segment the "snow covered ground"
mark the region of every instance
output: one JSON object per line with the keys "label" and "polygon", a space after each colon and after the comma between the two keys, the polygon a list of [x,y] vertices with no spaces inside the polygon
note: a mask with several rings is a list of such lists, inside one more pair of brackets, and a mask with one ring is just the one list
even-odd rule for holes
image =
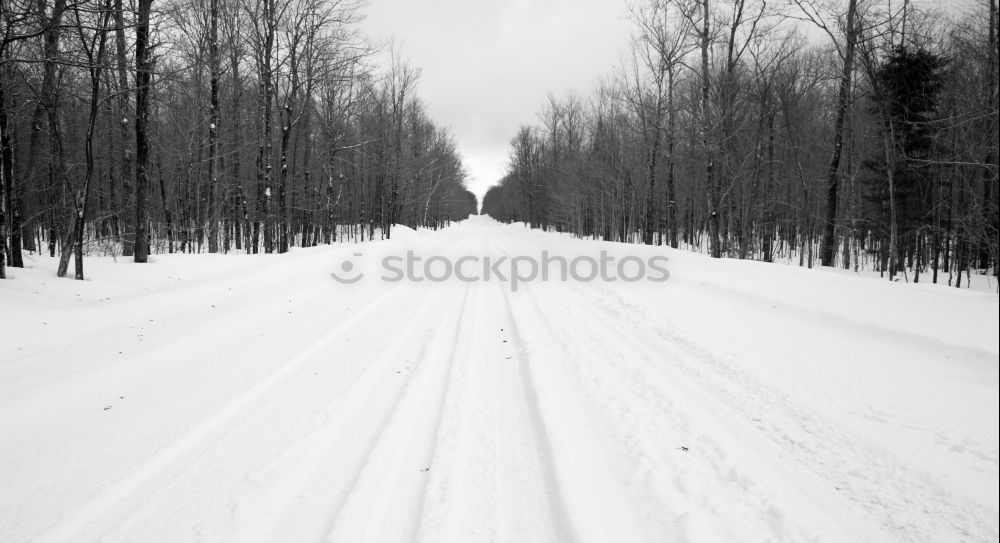
{"label": "snow covered ground", "polygon": [[[998,541],[998,298],[996,294],[883,281],[745,261],[720,261],[669,249],[575,240],[476,217],[441,232],[397,230],[392,241],[297,250],[285,255],[157,255],[148,266],[89,258],[86,282],[54,278],[55,262],[44,257],[0,284],[0,542],[366,541],[742,541]],[[668,256],[668,282],[527,282],[513,290],[501,281],[382,282],[377,273],[382,257],[413,251],[426,256],[535,256],[546,250],[561,255]],[[352,285],[332,280],[347,260],[366,276]]]}

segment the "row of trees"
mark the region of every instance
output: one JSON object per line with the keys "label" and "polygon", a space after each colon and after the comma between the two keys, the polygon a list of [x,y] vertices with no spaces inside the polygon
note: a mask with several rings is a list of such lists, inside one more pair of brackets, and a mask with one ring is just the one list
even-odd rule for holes
{"label": "row of trees", "polygon": [[452,137],[429,119],[415,91],[420,72],[401,61],[398,51],[371,44],[359,34],[360,2],[356,0],[167,0],[155,6],[147,0],[0,0],[0,150],[2,154],[0,205],[0,278],[5,277],[5,265],[23,266],[22,250],[60,255],[59,276],[66,274],[71,253],[76,255],[76,278],[83,279],[83,254],[102,249],[145,262],[150,252],[287,251],[290,246],[334,242],[340,237],[390,237],[393,224],[434,227],[476,213],[477,199],[465,188],[466,174]]}
{"label": "row of trees", "polygon": [[636,30],[631,51],[618,70],[589,97],[548,98],[537,126],[522,126],[512,140],[508,173],[484,198],[483,212],[495,218],[610,240],[664,244],[708,251],[712,256],[762,259],[795,258],[801,264],[852,267],[870,264],[890,277],[912,270],[917,281],[922,270],[954,272],[995,269],[998,259],[997,0],[990,0],[958,19],[918,11],[907,2],[883,5],[874,0],[847,0],[843,7],[800,0],[776,8],[762,0],[644,0],[631,9]]}

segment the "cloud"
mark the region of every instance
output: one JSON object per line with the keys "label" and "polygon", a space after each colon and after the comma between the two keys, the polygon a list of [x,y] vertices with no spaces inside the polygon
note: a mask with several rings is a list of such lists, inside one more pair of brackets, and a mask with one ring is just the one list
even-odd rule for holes
{"label": "cloud", "polygon": [[488,187],[502,178],[507,161],[509,140],[520,125],[533,123],[549,92],[562,95],[573,89],[582,94],[616,66],[620,54],[627,46],[630,29],[625,19],[626,3],[606,0],[530,0],[494,1],[460,0],[374,0],[366,10],[365,32],[376,37],[394,37],[401,43],[403,55],[423,70],[418,91],[435,123],[450,127],[473,179],[469,187],[481,198]]}

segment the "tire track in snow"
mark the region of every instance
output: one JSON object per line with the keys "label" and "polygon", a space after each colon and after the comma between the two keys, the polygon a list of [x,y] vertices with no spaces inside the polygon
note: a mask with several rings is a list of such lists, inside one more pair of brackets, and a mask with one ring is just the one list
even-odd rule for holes
{"label": "tire track in snow", "polygon": [[[246,512],[240,516],[250,519],[246,527],[241,527],[239,540],[268,542],[277,540],[324,541],[336,526],[334,522],[353,494],[365,470],[371,468],[371,455],[384,439],[387,426],[400,409],[399,405],[422,370],[426,343],[434,336],[435,324],[448,317],[455,295],[442,301],[433,288],[408,288],[407,292],[417,293],[423,299],[416,314],[406,314],[406,326],[401,333],[394,333],[390,342],[381,351],[377,360],[368,366],[343,397],[327,408],[322,426],[273,461],[267,471],[261,491],[266,497],[252,506],[245,506]],[[383,316],[382,322],[400,322],[397,306]],[[275,504],[267,500],[267,496],[278,496],[280,501]],[[271,480],[278,488],[269,487]]]}
{"label": "tire track in snow", "polygon": [[[741,538],[809,540],[813,534],[802,532],[797,525],[789,524],[770,498],[767,489],[761,490],[732,460],[731,444],[703,433],[705,428],[727,428],[717,423],[703,424],[705,416],[694,417],[702,403],[672,386],[662,390],[652,385],[658,381],[635,365],[651,356],[620,322],[606,318],[581,303],[581,292],[569,297],[561,294],[570,288],[556,282],[522,285],[523,292],[513,295],[532,307],[548,332],[538,343],[560,346],[566,366],[566,382],[572,381],[584,399],[579,403],[589,409],[588,420],[594,427],[595,437],[603,438],[605,465],[609,477],[621,481],[629,506],[641,512],[642,524],[653,539],[667,538],[679,541],[728,541]],[[754,520],[753,525],[740,524],[736,532],[724,530],[733,526],[727,519],[743,507],[743,518]],[[827,527],[818,533],[839,533],[838,527],[828,522],[819,522]],[[506,254],[524,252],[508,247]],[[590,285],[573,289],[580,291],[594,287]],[[694,442],[695,453],[686,452]]]}
{"label": "tire track in snow", "polygon": [[[794,485],[825,511],[856,524],[858,516],[866,518],[871,529],[868,533],[855,531],[855,539],[881,540],[903,537],[907,541],[937,541],[961,536],[983,541],[995,539],[996,525],[985,520],[992,516],[973,503],[956,498],[923,476],[912,473],[884,451],[843,432],[838,426],[802,408],[785,395],[776,392],[727,362],[709,348],[696,344],[679,334],[662,317],[657,318],[644,308],[628,302],[610,288],[564,287],[573,290],[573,295],[563,297],[564,302],[578,307],[592,317],[599,327],[613,330],[626,343],[636,346],[643,356],[636,359],[647,367],[647,380],[666,392],[661,383],[671,382],[671,391],[681,387],[689,398],[712,398],[712,405],[693,400],[720,420],[740,420],[744,424],[730,425],[745,441],[770,450],[771,456],[782,459],[782,470],[796,469],[799,478],[819,478],[812,485]],[[843,467],[858,464],[856,458],[865,458],[867,465],[878,466],[877,473],[860,473]],[[904,496],[907,503],[886,503],[887,496]],[[769,419],[767,423],[745,424],[750,416]],[[922,515],[900,517],[898,511],[924,511]],[[609,314],[626,322],[629,326],[616,326]],[[883,491],[887,484],[905,491],[891,493]],[[817,494],[815,488],[829,488],[835,492]],[[670,360],[670,364],[655,364],[656,360]],[[851,515],[844,514],[845,507],[851,509]],[[662,352],[668,352],[673,356],[665,358]]]}
{"label": "tire track in snow", "polygon": [[[717,434],[706,434],[707,429],[727,429],[725,425],[706,420],[702,399],[689,395],[673,381],[666,387],[660,387],[657,378],[635,366],[650,355],[638,348],[636,341],[624,338],[622,323],[609,320],[598,320],[578,302],[555,294],[557,286],[552,285],[546,303],[536,306],[553,323],[552,338],[566,345],[577,377],[595,409],[593,419],[604,421],[616,452],[613,464],[628,484],[631,501],[655,527],[658,537],[679,541],[784,540],[811,540],[816,534],[787,521],[781,508],[776,506],[769,487],[760,487],[738,462],[738,448],[730,441],[719,441]],[[829,535],[839,531],[833,523],[813,520],[820,526],[818,533]],[[574,316],[572,324],[561,321],[553,306]],[[731,518],[743,518],[751,522],[742,522],[734,526]],[[832,540],[857,540],[842,534]],[[783,481],[778,473],[767,482]],[[669,352],[656,355],[661,359],[671,356]]]}
{"label": "tire track in snow", "polygon": [[[336,517],[351,496],[362,474],[369,465],[372,452],[383,439],[388,424],[399,410],[399,404],[421,370],[425,346],[434,333],[436,323],[447,317],[451,298],[438,298],[434,288],[407,288],[406,293],[415,293],[421,301],[415,314],[407,313],[403,307],[395,306],[380,319],[382,323],[408,323],[400,332],[390,329],[391,341],[381,349],[377,360],[366,367],[362,375],[353,382],[344,397],[327,406],[321,426],[276,458],[260,477],[262,497],[254,503],[241,504],[241,518],[249,519],[240,528],[238,540],[268,542],[278,540],[323,541],[334,527]],[[435,245],[447,243],[454,247],[454,240],[439,239]],[[268,499],[277,495],[278,501]]]}
{"label": "tire track in snow", "polygon": [[333,514],[325,541],[400,541],[417,539],[427,482],[432,465],[442,414],[456,356],[469,290],[467,286],[453,294],[435,334],[422,343],[413,371],[389,415],[382,423],[341,507]]}
{"label": "tire track in snow", "polygon": [[[647,521],[639,517],[627,496],[621,480],[608,468],[609,460],[602,442],[605,429],[597,425],[588,414],[590,410],[579,382],[565,367],[572,355],[570,349],[555,332],[550,321],[540,309],[541,301],[534,288],[526,286],[518,293],[507,292],[507,285],[503,285],[507,312],[518,347],[518,357],[539,443],[544,445],[546,465],[558,500],[556,514],[567,538],[574,541],[627,541],[634,542],[651,540]],[[494,249],[510,258],[514,252],[492,238]],[[538,291],[545,291],[552,286],[545,284]]]}
{"label": "tire track in snow", "polygon": [[412,351],[425,340],[435,319],[440,318],[438,304],[422,303],[420,308],[380,351],[376,360],[368,364],[341,396],[327,405],[319,414],[321,421],[316,428],[290,445],[255,475],[259,495],[252,499],[243,499],[239,505],[237,540],[267,542],[279,540],[322,541],[329,530],[331,518],[343,506],[366,463],[368,457],[408,387],[417,364]]}
{"label": "tire track in snow", "polygon": [[[239,312],[226,310],[187,324],[158,322],[144,326],[189,329],[180,334],[154,334],[145,341],[142,356],[106,355],[107,365],[84,372],[84,378],[59,380],[26,398],[8,405],[4,423],[11,437],[29,448],[34,441],[38,448],[31,461],[46,470],[27,483],[49,490],[28,494],[22,502],[25,517],[43,520],[32,527],[4,526],[16,542],[38,537],[109,488],[196,428],[295,356],[297,349],[308,348],[320,336],[335,331],[337,324],[346,321],[379,293],[368,290],[353,292],[341,289],[326,277],[325,284],[294,285],[294,292],[287,286],[249,306],[241,303]],[[50,430],[36,423],[57,414],[65,428],[60,432],[67,446],[53,449],[43,445],[51,439]],[[121,391],[129,400],[122,405],[116,402],[113,416],[95,416],[95,402],[107,401],[102,394],[116,398]],[[303,316],[311,320],[275,336],[268,327],[301,321]],[[345,331],[349,345],[357,327]],[[21,474],[14,473],[9,483],[16,485]],[[62,364],[55,367],[76,368],[77,364]],[[263,337],[253,337],[258,330],[266,332]],[[184,390],[183,396],[165,392]],[[92,356],[90,362],[103,360],[101,356]],[[108,334],[109,341],[121,335]],[[117,353],[123,346],[117,345],[112,352]],[[102,472],[113,476],[93,476]],[[290,304],[293,292],[296,304]]]}
{"label": "tire track in snow", "polygon": [[[207,280],[200,280],[196,284],[184,283],[186,288],[176,289],[177,305],[191,304],[191,296],[212,289],[212,293],[220,292],[227,296],[233,296],[226,286],[253,284],[260,292],[248,315],[258,315],[274,310],[276,315],[285,315],[286,297],[293,295],[297,298],[328,290],[333,283],[327,275],[333,256],[343,253],[346,249],[335,251],[324,250],[314,255],[310,253],[296,253],[287,255],[280,266],[275,263],[262,269],[252,268],[247,275],[235,275],[235,282],[215,285],[217,277],[213,276]],[[115,471],[116,478],[89,481],[84,485],[66,490],[75,496],[70,500],[62,499],[74,505],[63,510],[35,507],[48,516],[50,524],[37,527],[38,532],[29,535],[37,538],[39,533],[46,534],[70,522],[70,518],[99,499],[106,499],[115,493],[121,495],[120,486],[127,486],[126,481],[135,475],[136,480],[146,480],[150,475],[135,474],[143,470],[145,465],[152,463],[163,463],[164,451],[177,449],[176,445],[204,425],[206,420],[225,409],[234,401],[238,401],[242,394],[252,389],[287,364],[287,360],[295,356],[298,343],[290,343],[289,354],[277,353],[277,362],[264,366],[257,364],[263,371],[238,386],[230,398],[223,397],[216,406],[214,401],[202,402],[202,417],[183,421],[175,435],[171,432],[153,446],[146,446],[148,452],[137,458],[125,458],[136,462]],[[154,379],[161,374],[179,380],[209,378],[209,382],[220,379],[229,380],[219,371],[206,369],[202,358],[223,357],[211,362],[206,368],[222,368],[226,371],[241,371],[239,365],[230,363],[233,356],[230,351],[222,347],[225,343],[224,339],[235,339],[247,332],[246,325],[252,322],[244,312],[239,314],[231,312],[212,313],[212,327],[198,326],[191,331],[197,337],[222,336],[212,347],[219,346],[218,352],[208,353],[201,357],[194,353],[187,352],[186,345],[191,336],[170,336],[148,343],[150,357],[138,359],[151,368]],[[365,304],[372,303],[366,297],[376,300],[378,292],[368,290],[350,290],[333,285],[333,292],[343,292],[346,296],[337,298],[332,304],[320,305],[314,301],[311,305],[314,309],[313,322],[326,322],[343,323],[360,316],[356,312],[344,314],[342,306],[357,307],[363,311]],[[122,380],[120,373],[134,374],[138,366],[132,361],[130,364],[117,364],[99,369],[99,373],[87,374],[87,382],[93,382],[96,387],[101,387],[106,377],[115,382]],[[138,414],[146,417],[127,422],[154,425],[160,420],[168,420],[172,424],[176,422],[171,413],[175,411],[187,414],[186,407],[183,403],[164,403],[160,400],[161,404],[170,408]],[[455,243],[450,239],[436,236],[425,240],[425,246],[431,248]],[[59,465],[72,466],[81,462],[65,452],[58,456],[65,459]],[[396,250],[391,247],[373,245],[364,247],[368,250],[376,253]],[[307,347],[313,343],[316,336],[307,337],[296,330],[293,336],[303,338]],[[53,497],[61,497],[59,493],[47,492],[38,494],[38,501]],[[153,359],[162,360],[167,356],[173,357],[169,364],[153,366]],[[90,416],[81,415],[82,424],[71,426],[75,429],[90,423]],[[130,500],[121,516],[139,507]],[[58,483],[65,480],[65,473],[57,473],[51,478]],[[265,281],[271,272],[284,272],[281,277]],[[193,302],[198,306],[205,304],[213,298],[199,298]],[[318,330],[326,337],[338,330],[334,328]],[[287,383],[303,372],[292,372],[283,382]],[[354,326],[340,331],[349,336],[358,326]],[[83,439],[93,437],[93,432],[82,431]],[[199,380],[202,392],[211,393],[211,387],[205,387]],[[97,450],[100,444],[90,444],[88,451]],[[171,481],[171,476],[157,478],[157,481]],[[170,318],[180,319],[184,315],[171,313]],[[163,325],[164,318],[158,317],[156,326]],[[171,472],[175,475],[185,466],[181,466]],[[397,287],[397,293],[410,294]],[[371,312],[359,317],[371,318]],[[85,463],[103,459],[85,459]],[[208,446],[195,448],[204,451]],[[128,438],[142,438],[137,434]],[[305,329],[315,329],[320,327],[312,326]],[[271,317],[262,314],[264,320]],[[350,337],[345,340],[350,344]]]}
{"label": "tire track in snow", "polygon": [[[516,349],[518,339],[505,309],[504,286],[479,283],[473,288],[476,294],[472,305],[470,330],[471,340],[466,359],[456,367],[455,383],[447,405],[426,500],[428,505],[421,523],[420,539],[434,542],[499,541],[563,541],[569,539],[569,530],[546,451],[549,444],[540,441],[537,417],[524,384],[520,356]],[[481,236],[480,252],[485,252],[485,238]]]}
{"label": "tire track in snow", "polygon": [[226,433],[231,426],[257,409],[261,400],[305,367],[316,354],[327,348],[377,310],[391,301],[401,289],[397,286],[385,292],[374,301],[353,315],[329,334],[313,343],[265,378],[217,411],[213,416],[147,460],[126,476],[107,487],[86,503],[70,511],[53,526],[35,539],[38,543],[93,540],[112,529],[114,524],[136,506],[140,496],[167,481],[214,441]]}
{"label": "tire track in snow", "polygon": [[[343,488],[331,477],[350,475],[337,470],[348,464],[346,455],[357,441],[354,424],[370,412],[371,394],[362,384],[394,378],[412,345],[436,315],[437,306],[426,303],[418,293],[404,291],[405,296],[394,300],[393,308],[413,315],[380,351],[368,347],[382,344],[376,326],[385,322],[383,314],[375,313],[348,336],[325,352],[285,386],[268,396],[256,411],[229,430],[225,438],[216,442],[167,485],[162,487],[126,520],[130,523],[114,533],[116,541],[151,541],[206,540],[261,541],[308,540],[301,536],[311,524],[296,520],[299,509],[314,504],[303,497]],[[164,517],[187,519],[185,530],[178,533],[175,525],[157,526],[156,519]],[[223,497],[197,503],[203,495]],[[334,481],[319,491],[317,484]],[[195,497],[181,502],[174,496]],[[314,516],[320,518],[326,511],[322,510]]]}

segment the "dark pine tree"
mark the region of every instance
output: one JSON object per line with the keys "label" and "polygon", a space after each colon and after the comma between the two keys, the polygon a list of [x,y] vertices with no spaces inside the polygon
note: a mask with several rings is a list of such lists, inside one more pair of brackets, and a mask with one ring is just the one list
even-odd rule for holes
{"label": "dark pine tree", "polygon": [[[921,224],[927,224],[933,211],[933,186],[935,171],[934,160],[937,104],[943,82],[942,71],[947,61],[940,56],[920,48],[901,46],[894,48],[875,73],[874,108],[876,115],[881,117],[881,137],[891,145],[891,152],[876,151],[865,163],[866,174],[863,178],[871,217],[881,218],[876,231],[883,240],[883,251],[888,251],[890,246],[888,242],[892,220],[890,208],[894,203],[896,226],[898,234],[897,254],[894,260],[897,271],[903,267],[906,247],[918,235]],[[891,194],[888,181],[891,168],[893,187]],[[883,253],[883,262],[888,262],[890,255]]]}

